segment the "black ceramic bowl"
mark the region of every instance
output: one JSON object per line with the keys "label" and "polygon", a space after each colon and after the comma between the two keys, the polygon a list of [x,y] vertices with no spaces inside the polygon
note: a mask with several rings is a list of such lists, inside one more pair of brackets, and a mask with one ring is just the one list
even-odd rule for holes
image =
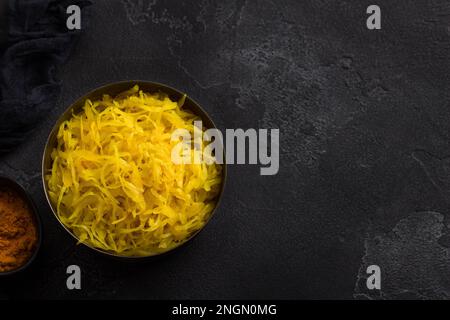
{"label": "black ceramic bowl", "polygon": [[37,237],[38,237],[36,245],[34,252],[25,264],[18,268],[10,271],[4,272],[0,272],[0,278],[10,276],[21,272],[29,267],[35,259],[37,255],[41,245],[42,239],[42,224],[38,212],[34,203],[32,199],[23,187],[19,184],[11,179],[7,177],[0,177],[0,190],[10,190],[18,194],[25,202],[28,206],[34,222],[37,232]]}
{"label": "black ceramic bowl", "polygon": [[[43,155],[42,166],[42,178],[45,194],[48,202],[56,218],[65,229],[77,240],[79,240],[74,233],[62,223],[57,214],[56,209],[49,198],[47,184],[44,176],[50,172],[52,164],[51,153],[57,142],[57,133],[61,123],[71,118],[73,113],[76,114],[81,111],[85,101],[88,99],[93,100],[100,100],[105,93],[113,97],[120,93],[129,89],[135,85],[139,86],[140,90],[151,93],[160,92],[166,93],[174,101],[180,100],[185,94],[167,85],[158,83],[145,81],[136,80],[134,81],[125,81],[108,84],[98,88],[84,95],[67,108],[57,121],[52,130],[48,138]],[[110,256],[126,260],[141,260],[144,258],[153,258],[164,255],[184,246],[187,243],[202,230],[203,230],[213,215],[219,204],[223,194],[226,177],[226,164],[223,164],[221,189],[219,193],[215,208],[211,213],[209,218],[205,225],[188,239],[180,245],[166,252],[148,256],[124,256],[105,251],[83,243],[86,246],[100,253]],[[188,109],[201,118],[205,129],[216,128],[213,122],[206,112],[201,108],[199,104],[187,96],[184,103],[183,108]]]}

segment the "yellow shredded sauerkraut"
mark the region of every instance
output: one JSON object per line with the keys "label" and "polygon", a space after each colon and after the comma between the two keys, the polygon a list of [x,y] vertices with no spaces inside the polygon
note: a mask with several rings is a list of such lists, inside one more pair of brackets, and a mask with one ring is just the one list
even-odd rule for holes
{"label": "yellow shredded sauerkraut", "polygon": [[[186,129],[193,135],[195,127],[193,122],[200,119],[191,112],[182,108],[182,101],[175,102],[163,93],[151,94],[140,91],[137,85],[113,98],[107,95],[98,101],[86,101],[82,111],[60,125],[57,135],[57,145],[51,153],[52,167],[46,178],[49,196],[62,223],[71,230],[82,243],[116,254],[126,256],[146,256],[165,252],[181,244],[197,231],[203,227],[215,206],[221,183],[222,169],[220,164],[174,164],[171,159],[171,151],[178,141],[171,141],[172,132],[177,129]],[[192,147],[192,153],[201,151]],[[201,150],[207,146],[202,143]]]}

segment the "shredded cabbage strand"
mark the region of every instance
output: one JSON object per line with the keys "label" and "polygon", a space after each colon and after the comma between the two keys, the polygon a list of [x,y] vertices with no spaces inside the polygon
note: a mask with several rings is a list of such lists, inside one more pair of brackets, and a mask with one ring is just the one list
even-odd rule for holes
{"label": "shredded cabbage strand", "polygon": [[[222,178],[222,167],[218,164],[174,164],[171,159],[171,151],[178,141],[171,141],[172,132],[177,129],[186,129],[193,135],[195,127],[193,122],[200,119],[191,112],[182,108],[183,99],[179,102],[172,101],[165,93],[150,94],[140,91],[137,85],[113,98],[107,95],[98,101],[86,101],[82,111],[60,125],[57,135],[57,144],[51,154],[52,168],[46,176],[49,196],[62,223],[71,230],[82,243],[116,254],[126,256],[145,256],[157,254],[170,250],[186,241],[205,224],[215,206]],[[192,147],[192,155],[200,151]],[[202,142],[201,151],[207,146]]]}

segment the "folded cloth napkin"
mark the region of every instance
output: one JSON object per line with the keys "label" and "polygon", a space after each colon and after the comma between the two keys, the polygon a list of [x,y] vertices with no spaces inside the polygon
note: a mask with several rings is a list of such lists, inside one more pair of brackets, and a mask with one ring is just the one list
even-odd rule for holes
{"label": "folded cloth napkin", "polygon": [[6,11],[8,3],[5,1],[0,1],[0,57],[6,45],[7,37],[7,27],[8,21]]}
{"label": "folded cloth napkin", "polygon": [[[26,138],[28,134],[45,115],[54,107],[60,92],[61,85],[56,78],[56,70],[68,57],[79,32],[67,30],[66,21],[69,16],[66,12],[68,6],[77,5],[82,8],[90,4],[90,1],[82,0],[9,0],[9,5],[7,9],[8,27],[6,43],[0,44],[0,155],[9,151]],[[4,21],[4,12],[0,19]],[[83,28],[85,20],[83,15]]]}

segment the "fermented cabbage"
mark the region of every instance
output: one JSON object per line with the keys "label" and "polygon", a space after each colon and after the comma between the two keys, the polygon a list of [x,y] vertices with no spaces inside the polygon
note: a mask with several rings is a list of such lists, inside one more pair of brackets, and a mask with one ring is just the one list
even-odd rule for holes
{"label": "fermented cabbage", "polygon": [[[193,122],[200,119],[190,111],[182,109],[182,101],[173,101],[164,93],[145,93],[135,86],[113,98],[106,94],[100,101],[86,100],[81,113],[73,115],[69,120],[62,123],[57,134],[57,144],[51,154],[52,168],[45,178],[48,185],[48,194],[62,223],[73,232],[80,242],[105,251],[124,256],[146,256],[165,252],[183,243],[204,226],[216,204],[222,178],[222,167],[218,164],[174,164],[171,160],[171,150],[178,141],[171,141],[171,133],[177,129],[186,129],[193,135],[195,127]],[[203,141],[200,149],[192,148],[192,153],[201,152],[206,146]]]}

